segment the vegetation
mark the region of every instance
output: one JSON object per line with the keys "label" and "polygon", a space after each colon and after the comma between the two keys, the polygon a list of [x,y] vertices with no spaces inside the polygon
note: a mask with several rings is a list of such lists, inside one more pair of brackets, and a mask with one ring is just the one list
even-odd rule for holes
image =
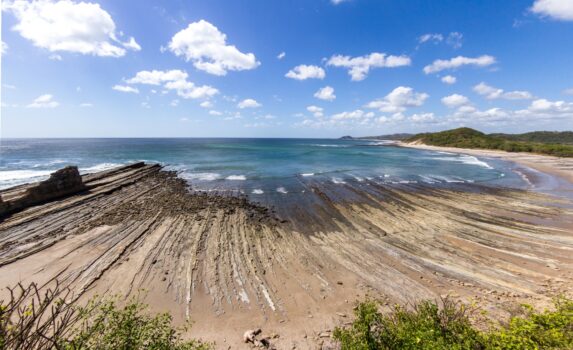
{"label": "vegetation", "polygon": [[208,350],[212,346],[195,340],[182,340],[182,329],[177,329],[172,326],[172,317],[168,314],[149,314],[147,307],[136,298],[129,300],[122,308],[112,299],[94,299],[84,307],[76,307],[72,301],[74,296],[68,291],[63,291],[58,287],[42,292],[33,284],[28,287],[19,286],[11,291],[11,296],[8,301],[0,301],[0,349],[34,349],[105,350],[120,349],[124,350],[139,349],[162,350]]}
{"label": "vegetation", "polygon": [[[491,149],[512,152],[527,152],[552,155],[562,157],[573,157],[573,145],[557,143],[548,143],[524,141],[519,140],[519,135],[513,135],[510,137],[504,134],[494,134],[488,135],[470,128],[459,128],[456,129],[433,133],[421,133],[405,140],[409,142],[419,141],[429,145],[450,147],[465,148]],[[544,132],[536,132],[522,135],[530,135],[529,139],[546,140],[552,140],[559,139],[556,137],[543,136]],[[567,133],[559,133],[560,135],[567,135]],[[562,136],[562,138],[568,139],[567,136]],[[524,136],[525,139],[529,138]]]}
{"label": "vegetation", "polygon": [[347,328],[337,328],[333,336],[340,342],[343,350],[390,349],[419,349],[423,350],[456,349],[478,350],[567,349],[573,349],[573,300],[557,299],[553,311],[536,312],[529,306],[523,305],[523,314],[511,318],[507,324],[495,326],[491,325],[488,331],[479,330],[471,324],[470,318],[477,310],[452,301],[444,298],[441,307],[430,301],[424,301],[409,309],[396,305],[390,313],[384,314],[379,311],[378,303],[370,300],[359,304],[355,309],[356,320]]}
{"label": "vegetation", "polygon": [[542,143],[550,143],[569,144],[573,144],[573,131],[558,132],[544,131],[535,131],[537,132],[532,132],[520,134],[490,134],[490,136],[497,136],[506,139],[514,141],[520,141]]}

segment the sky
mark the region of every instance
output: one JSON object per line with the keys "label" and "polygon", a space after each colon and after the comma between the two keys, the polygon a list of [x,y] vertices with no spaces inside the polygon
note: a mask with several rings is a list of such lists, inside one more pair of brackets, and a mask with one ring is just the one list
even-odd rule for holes
{"label": "sky", "polygon": [[0,137],[323,137],[358,136],[435,131],[467,126],[487,132],[525,132],[535,130],[573,130],[573,0],[296,0],[280,1],[258,0],[154,0],[60,0],[2,0],[1,111]]}

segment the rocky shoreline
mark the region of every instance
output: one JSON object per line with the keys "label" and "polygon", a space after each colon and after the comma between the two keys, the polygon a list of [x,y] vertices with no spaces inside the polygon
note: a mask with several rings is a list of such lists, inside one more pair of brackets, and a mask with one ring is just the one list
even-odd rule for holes
{"label": "rocky shoreline", "polygon": [[[44,184],[33,184],[0,191],[3,205],[18,207],[0,219],[0,286],[11,286],[19,282],[50,286],[56,279],[76,292],[81,303],[96,294],[134,295],[145,288],[146,300],[155,311],[168,311],[181,323],[188,319],[196,321],[188,335],[217,343],[218,348],[242,348],[245,329],[261,330],[276,348],[316,348],[320,343],[328,344],[332,327],[348,322],[354,301],[369,295],[393,304],[450,295],[467,302],[474,300],[494,317],[504,317],[512,304],[523,302],[543,307],[556,294],[573,292],[573,212],[563,201],[535,193],[494,188],[473,184],[431,188],[418,184],[381,185],[371,182],[337,185],[314,182],[305,183],[308,195],[267,207],[252,202],[246,197],[194,192],[189,184],[157,165],[139,163],[82,177],[80,183],[73,169],[60,173]],[[74,184],[73,191],[58,192],[62,183]]]}

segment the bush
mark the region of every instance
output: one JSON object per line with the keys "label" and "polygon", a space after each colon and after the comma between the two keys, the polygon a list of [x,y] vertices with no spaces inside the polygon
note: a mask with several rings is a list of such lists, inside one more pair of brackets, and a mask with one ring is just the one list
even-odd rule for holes
{"label": "bush", "polygon": [[105,350],[120,349],[124,350],[139,349],[162,350],[201,350],[210,349],[211,345],[194,340],[182,341],[182,332],[187,328],[177,329],[172,326],[172,317],[168,314],[150,314],[146,305],[142,304],[138,298],[131,299],[121,308],[114,299],[92,299],[85,307],[79,307],[67,300],[75,300],[69,291],[61,291],[59,287],[41,293],[34,283],[28,287],[19,286],[10,291],[11,297],[7,302],[0,301],[0,349],[68,349]]}
{"label": "bush", "polygon": [[470,324],[470,318],[476,310],[468,308],[462,304],[445,299],[440,307],[434,302],[424,301],[408,309],[397,305],[388,313],[384,314],[379,311],[378,303],[370,300],[358,304],[355,310],[356,318],[350,327],[334,329],[334,338],[339,341],[343,350],[388,349],[419,349],[426,350],[450,349],[487,350],[491,349],[504,350],[539,349],[573,349],[573,301],[565,299],[556,300],[554,311],[535,312],[530,306],[522,306],[526,312],[522,315],[512,317],[506,325],[496,326],[485,332],[479,330]]}

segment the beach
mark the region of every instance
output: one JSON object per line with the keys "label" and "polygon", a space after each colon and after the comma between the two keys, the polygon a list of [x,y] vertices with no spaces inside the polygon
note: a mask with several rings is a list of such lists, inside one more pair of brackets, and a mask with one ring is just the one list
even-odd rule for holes
{"label": "beach", "polygon": [[[275,347],[304,349],[329,348],[332,330],[351,321],[354,303],[367,297],[379,299],[386,306],[449,296],[466,303],[476,303],[495,319],[507,317],[512,305],[526,303],[539,307],[547,306],[555,295],[573,293],[573,233],[573,213],[567,201],[536,192],[463,182],[431,185],[417,182],[382,183],[369,180],[339,183],[319,181],[312,176],[299,179],[305,195],[282,194],[281,200],[268,205],[258,203],[247,196],[194,190],[193,185],[157,164],[138,163],[82,176],[82,186],[78,191],[27,206],[23,204],[0,222],[0,286],[34,282],[47,288],[57,280],[74,291],[79,304],[96,295],[118,294],[124,297],[140,295],[153,311],[170,311],[178,325],[190,320],[194,322],[187,336],[216,342],[218,348],[250,348],[241,341],[245,330],[260,328]],[[29,203],[22,198],[31,184],[0,191],[4,203]]]}

